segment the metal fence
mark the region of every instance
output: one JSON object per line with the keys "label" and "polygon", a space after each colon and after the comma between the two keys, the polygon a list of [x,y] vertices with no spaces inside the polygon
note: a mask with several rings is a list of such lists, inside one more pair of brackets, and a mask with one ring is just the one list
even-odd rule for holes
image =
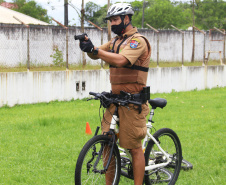
{"label": "metal fence", "polygon": [[[63,66],[69,69],[74,65],[83,64],[84,62],[84,58],[79,46],[78,41],[74,41],[74,35],[82,33],[80,27],[71,27],[67,28],[62,26],[51,26],[29,25],[22,25],[0,24],[0,67],[8,68],[26,66],[29,70],[30,67],[51,66]],[[148,38],[152,47],[152,60],[158,63],[161,61],[179,61],[183,63],[185,61],[190,61],[192,46],[192,31],[170,30],[157,30],[151,27],[151,29],[142,29],[138,31]],[[212,35],[217,42],[213,48],[208,48],[206,45],[211,42],[208,36],[209,32],[197,31],[196,34],[196,54],[195,52],[196,60],[202,61],[204,65],[207,57],[208,51],[215,51],[220,53],[222,58],[221,62],[225,64],[225,31],[215,28],[218,32]],[[94,27],[85,28],[85,30],[91,39],[92,37],[92,42],[97,46],[107,42],[107,29],[103,29],[103,31]],[[86,64],[96,64],[101,65],[101,60],[92,60],[86,57]],[[213,59],[219,60],[219,55],[215,55]]]}
{"label": "metal fence", "polygon": [[[82,64],[82,53],[79,47],[79,42],[74,40],[74,34],[81,34],[80,28],[72,27],[66,29],[59,26],[42,26],[30,25],[27,27],[23,25],[16,25],[0,24],[0,67],[8,68],[25,66],[29,69],[30,67],[51,66],[64,66],[68,68],[72,65],[78,64]],[[99,45],[101,44],[101,36],[102,32],[94,28],[90,28],[89,33],[93,38],[93,42]],[[95,61],[90,60],[89,61],[87,57],[86,62],[92,64],[99,64],[101,60]]]}

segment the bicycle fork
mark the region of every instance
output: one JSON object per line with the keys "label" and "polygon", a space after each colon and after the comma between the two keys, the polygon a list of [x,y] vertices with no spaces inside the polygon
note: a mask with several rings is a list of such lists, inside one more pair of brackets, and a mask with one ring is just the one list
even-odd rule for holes
{"label": "bicycle fork", "polygon": [[103,169],[104,173],[106,172],[109,166],[112,159],[112,158],[114,147],[116,140],[116,136],[118,136],[119,132],[119,130],[117,126],[119,125],[118,107],[119,106],[116,106],[115,111],[112,117],[110,128],[109,132],[106,132],[108,133],[106,134],[111,136],[111,146],[110,146],[111,148],[109,156],[107,163],[107,164],[104,169],[104,171]]}
{"label": "bicycle fork", "polygon": [[[119,132],[119,128],[118,130],[117,126],[119,122],[118,112],[118,108],[116,105],[116,108],[112,118],[109,132],[106,133],[107,137],[109,134],[111,137],[111,145],[107,146],[104,145],[104,142],[102,145],[98,155],[97,159],[94,164],[94,169],[96,169],[96,167],[98,164],[104,151],[105,147],[110,147],[110,152],[109,154],[107,163],[103,170],[99,171],[97,170],[93,170],[95,171],[102,174],[105,174],[109,167],[110,163],[111,162],[114,149],[115,142],[116,140],[116,136]],[[94,135],[97,135],[99,129],[98,127]]]}

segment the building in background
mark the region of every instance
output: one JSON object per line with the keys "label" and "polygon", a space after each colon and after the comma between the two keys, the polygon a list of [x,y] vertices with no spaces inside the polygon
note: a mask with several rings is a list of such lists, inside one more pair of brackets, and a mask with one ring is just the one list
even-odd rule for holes
{"label": "building in background", "polygon": [[3,1],[0,5],[4,7],[10,9],[14,9],[19,7],[14,3],[4,2]]}
{"label": "building in background", "polygon": [[[49,25],[49,24],[43,21],[41,21],[32,17],[16,11],[9,9],[10,8],[16,8],[14,7],[17,6],[12,3],[1,3],[5,6],[0,6],[0,23],[9,24],[21,24],[21,23],[17,21],[14,17],[18,18],[20,20],[24,23],[27,24],[44,25]],[[9,8],[6,8],[8,5]]]}

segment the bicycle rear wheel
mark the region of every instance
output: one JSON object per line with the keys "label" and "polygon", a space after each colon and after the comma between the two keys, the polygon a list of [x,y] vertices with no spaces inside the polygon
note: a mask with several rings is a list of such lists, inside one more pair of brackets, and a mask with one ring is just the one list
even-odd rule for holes
{"label": "bicycle rear wheel", "polygon": [[[182,155],[182,151],[180,142],[178,137],[174,131],[170,129],[166,128],[163,128],[152,134],[159,143],[161,147],[166,153],[170,154],[172,161],[169,165],[145,172],[145,184],[148,185],[161,183],[162,184],[166,184],[171,185],[175,184],[176,181],[179,175],[181,167]],[[147,167],[150,164],[159,164],[167,161],[165,157],[154,142],[151,139],[148,143],[145,153],[145,162]],[[164,170],[166,170],[170,172],[172,177],[168,178],[170,177],[166,174]],[[174,168],[170,167],[170,166],[173,162]]]}
{"label": "bicycle rear wheel", "polygon": [[119,183],[120,175],[121,164],[120,159],[120,155],[117,147],[114,143],[114,146],[112,158],[109,166],[107,170],[108,171],[104,171],[107,161],[108,161],[111,148],[112,145],[111,138],[107,136],[103,135],[98,135],[89,140],[85,145],[80,153],[80,154],[77,161],[75,172],[75,185],[88,185],[95,184],[99,185],[103,184],[107,184],[107,180],[109,184],[116,185]]}

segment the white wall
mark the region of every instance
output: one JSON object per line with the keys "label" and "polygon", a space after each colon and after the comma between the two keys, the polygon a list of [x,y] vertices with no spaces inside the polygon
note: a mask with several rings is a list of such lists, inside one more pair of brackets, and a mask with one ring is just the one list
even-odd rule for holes
{"label": "white wall", "polygon": [[[73,99],[81,99],[89,96],[89,92],[91,91],[95,92],[110,91],[109,72],[108,70],[89,70],[85,71],[59,71],[37,72],[16,72],[0,73],[0,107],[4,105],[13,106],[16,104],[27,104],[52,101],[54,100],[65,101]],[[212,66],[190,67],[160,68],[150,68],[148,78],[147,85],[151,87],[151,93],[161,93],[165,92],[168,93],[172,91],[187,91],[195,89],[199,90],[207,88],[222,87],[226,86],[226,67],[225,66]],[[76,83],[79,83],[79,91],[76,90]],[[82,83],[85,83],[85,89],[82,89]]]}
{"label": "white wall", "polygon": [[[51,56],[56,52],[53,50],[56,45],[63,54],[64,61],[66,61],[66,30],[59,26],[43,26],[31,25],[29,30],[30,42],[30,59],[31,65],[48,65],[53,64],[53,59]],[[27,57],[27,29],[22,25],[14,25],[0,24],[0,65],[11,67],[18,66],[21,64],[26,65]],[[159,30],[159,61],[182,61],[182,34],[176,30]],[[69,32],[69,64],[82,64],[82,53],[79,47],[79,41],[74,41],[74,35],[82,34],[80,27],[70,27]],[[151,60],[157,62],[157,34],[149,29],[139,29],[140,33],[147,37],[152,47],[152,53]],[[192,31],[185,31],[184,40],[184,61],[191,61],[193,37]],[[203,61],[203,50],[204,38],[202,33],[195,31],[195,37],[196,41],[195,46],[195,60]],[[97,46],[101,45],[101,32],[95,28],[85,28],[85,32],[87,33],[93,44]],[[207,30],[205,38],[206,46],[205,50],[222,51],[222,58],[223,56],[223,42],[221,41],[210,42]],[[216,40],[222,40],[224,35],[215,31],[212,38]],[[214,53],[210,55],[210,59],[219,60],[219,53]],[[107,30],[104,29],[103,43],[107,43]],[[87,57],[87,62],[93,64],[97,64],[101,61],[98,62]]]}

